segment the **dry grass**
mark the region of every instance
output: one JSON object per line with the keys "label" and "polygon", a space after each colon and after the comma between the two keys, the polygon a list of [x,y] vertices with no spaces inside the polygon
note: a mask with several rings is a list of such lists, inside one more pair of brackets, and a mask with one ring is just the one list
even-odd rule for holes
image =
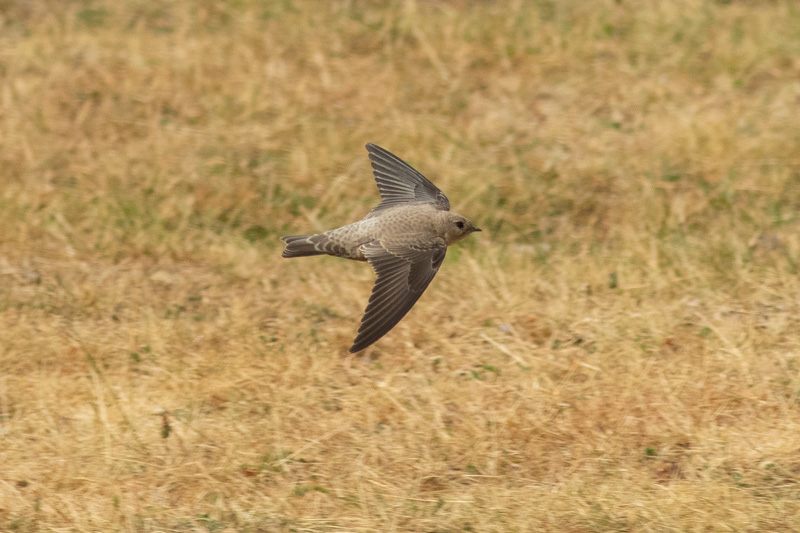
{"label": "dry grass", "polygon": [[[501,8],[490,2],[76,2],[5,2],[0,9],[0,531],[800,531],[800,44],[797,2],[517,2]],[[363,144],[378,142],[411,162],[447,192],[453,205],[486,231],[452,248],[440,274],[411,314],[362,358],[346,355],[374,277],[367,265],[329,258],[281,260],[278,235],[336,226],[362,216],[378,200]]]}

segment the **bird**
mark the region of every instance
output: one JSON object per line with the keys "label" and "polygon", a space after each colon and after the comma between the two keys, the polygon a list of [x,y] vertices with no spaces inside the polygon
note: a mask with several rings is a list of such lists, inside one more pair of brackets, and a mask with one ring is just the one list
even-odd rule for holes
{"label": "bird", "polygon": [[443,262],[448,246],[480,230],[467,218],[450,210],[449,200],[442,191],[409,164],[387,150],[369,142],[366,147],[382,201],[361,220],[322,233],[280,237],[286,246],[282,253],[283,258],[326,255],[368,262],[376,272],[376,280],[354,341],[349,350],[351,354],[365,349],[387,334],[410,310],[433,279]]}

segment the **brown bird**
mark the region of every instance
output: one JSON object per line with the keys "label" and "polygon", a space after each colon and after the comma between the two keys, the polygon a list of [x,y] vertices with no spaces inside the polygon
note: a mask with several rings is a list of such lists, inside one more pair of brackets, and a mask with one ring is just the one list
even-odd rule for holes
{"label": "brown bird", "polygon": [[364,349],[378,340],[390,330],[405,316],[427,287],[443,262],[448,246],[476,231],[481,231],[462,215],[449,211],[450,205],[445,194],[421,174],[401,159],[384,149],[373,144],[366,144],[382,202],[361,220],[320,234],[281,237],[286,246],[281,256],[286,258],[326,254],[355,260],[368,261],[376,272],[377,278],[356,338],[349,352],[354,353]]}

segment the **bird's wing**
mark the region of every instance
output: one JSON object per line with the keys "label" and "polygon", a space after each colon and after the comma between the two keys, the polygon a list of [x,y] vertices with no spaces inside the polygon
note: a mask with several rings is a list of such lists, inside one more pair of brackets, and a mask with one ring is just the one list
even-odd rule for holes
{"label": "bird's wing", "polygon": [[422,202],[435,204],[438,209],[446,211],[450,209],[450,204],[445,194],[426,178],[412,167],[396,156],[381,147],[370,143],[366,145],[378,187],[383,201],[367,216],[385,209],[401,204]]}
{"label": "bird's wing", "polygon": [[396,248],[387,248],[377,241],[362,246],[362,250],[368,261],[376,272],[377,278],[356,338],[349,352],[354,353],[367,347],[378,340],[390,330],[404,317],[427,287],[437,272],[444,259],[447,247],[444,239],[438,242],[410,247]]}

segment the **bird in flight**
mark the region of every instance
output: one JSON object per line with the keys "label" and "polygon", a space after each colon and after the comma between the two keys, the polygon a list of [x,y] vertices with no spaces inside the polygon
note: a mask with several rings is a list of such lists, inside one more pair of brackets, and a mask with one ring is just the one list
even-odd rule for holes
{"label": "bird in flight", "polygon": [[450,204],[445,194],[415,169],[388,151],[374,144],[366,144],[382,202],[361,220],[323,233],[308,235],[286,236],[280,238],[286,245],[281,257],[287,258],[327,254],[338,257],[369,262],[378,275],[350,353],[361,351],[381,338],[403,318],[423,293],[441,266],[448,246],[479,230],[466,217],[450,211]]}

